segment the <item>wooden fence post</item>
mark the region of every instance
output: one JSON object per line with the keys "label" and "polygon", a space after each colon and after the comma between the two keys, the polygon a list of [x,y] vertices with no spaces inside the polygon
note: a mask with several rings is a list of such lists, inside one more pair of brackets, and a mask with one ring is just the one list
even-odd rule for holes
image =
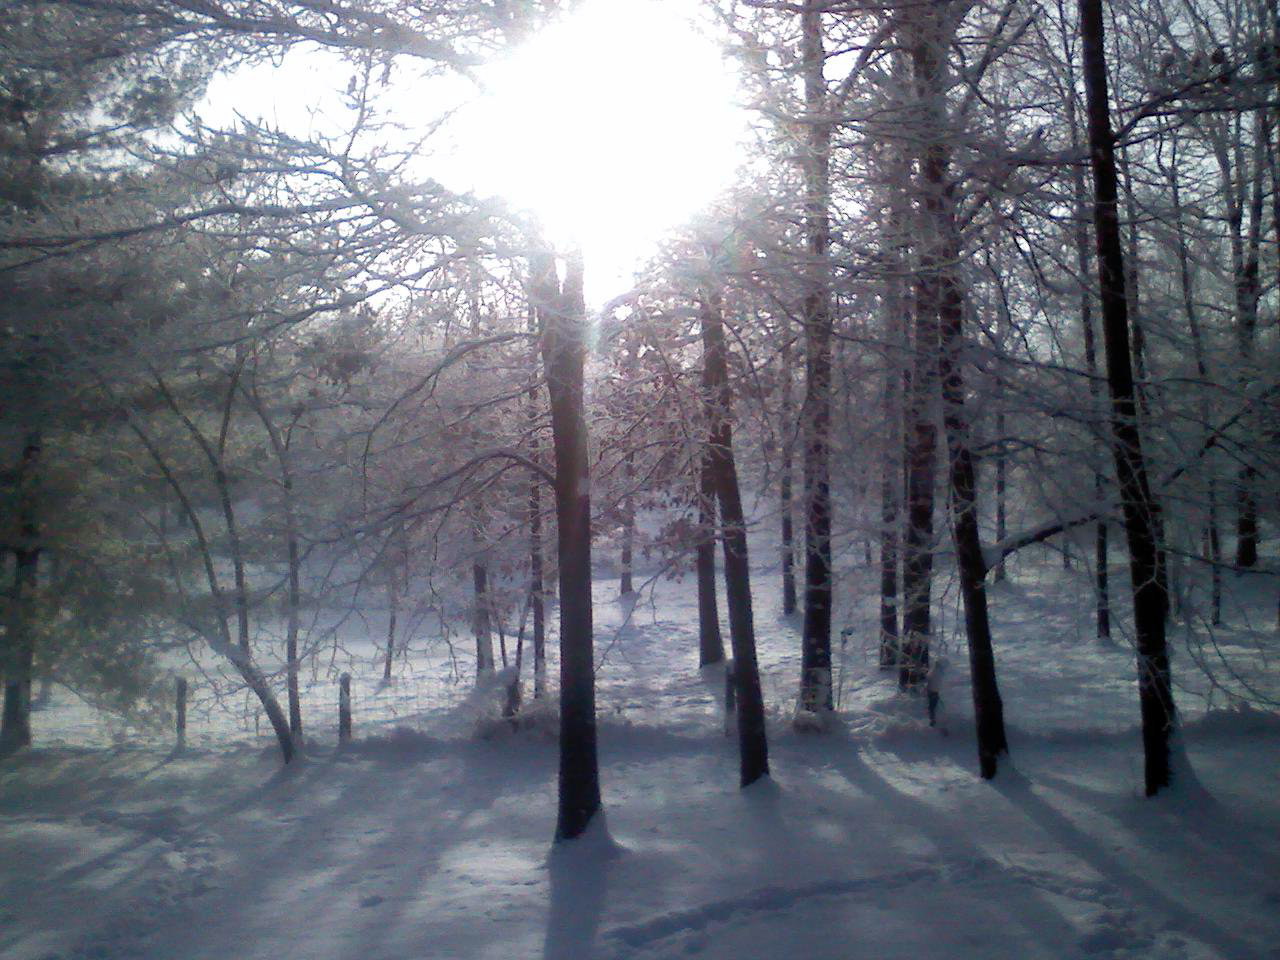
{"label": "wooden fence post", "polygon": [[339,711],[339,743],[345,743],[350,741],[352,733],[350,683],[352,678],[349,673],[343,673],[340,678]]}
{"label": "wooden fence post", "polygon": [[725,687],[724,698],[726,715],[732,716],[736,708],[736,688],[735,667],[734,660],[725,660]]}

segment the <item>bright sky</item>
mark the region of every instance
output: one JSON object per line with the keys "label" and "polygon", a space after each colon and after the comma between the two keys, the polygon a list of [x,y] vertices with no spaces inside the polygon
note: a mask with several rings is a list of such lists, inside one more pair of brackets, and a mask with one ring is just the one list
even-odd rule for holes
{"label": "bright sky", "polygon": [[[686,0],[587,0],[565,20],[539,33],[506,59],[479,71],[480,92],[468,86],[465,104],[449,124],[449,151],[431,156],[422,172],[453,188],[500,196],[536,214],[558,244],[581,244],[586,262],[588,299],[596,304],[629,288],[631,274],[665,232],[689,218],[729,185],[741,160],[748,115],[738,105],[738,81],[733,67],[687,18],[695,7]],[[283,126],[323,129],[326,105],[317,101],[316,77],[341,79],[332,92],[337,100],[350,70],[322,70],[294,55],[265,79],[259,70],[220,81],[209,91],[207,119],[229,120],[228,103],[245,113],[276,118]],[[402,87],[391,92],[405,125],[433,122],[457,88],[452,82],[427,90]]]}

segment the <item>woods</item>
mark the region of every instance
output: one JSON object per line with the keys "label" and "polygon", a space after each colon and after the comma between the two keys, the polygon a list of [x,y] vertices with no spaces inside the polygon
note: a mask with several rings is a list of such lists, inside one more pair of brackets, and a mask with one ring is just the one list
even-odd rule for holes
{"label": "woods", "polygon": [[[1274,508],[1278,454],[1276,320],[1280,300],[1280,24],[1268,4],[1097,3],[700,4],[695,25],[737,77],[743,131],[733,172],[647,247],[622,284],[596,271],[589,231],[560,231],[554,215],[468,183],[446,155],[469,142],[454,116],[495,82],[483,72],[574,12],[554,4],[70,3],[22,0],[7,5],[0,50],[0,257],[4,709],[0,753],[40,747],[32,722],[33,685],[56,684],[135,724],[159,723],[177,671],[199,670],[209,709],[252,701],[290,764],[329,723],[304,716],[303,688],[357,664],[355,633],[377,634],[379,690],[415,682],[414,658],[435,658],[483,704],[498,687],[502,730],[555,726],[559,743],[557,841],[584,835],[609,794],[600,774],[596,685],[615,644],[597,642],[593,585],[619,579],[609,599],[633,616],[661,580],[696,575],[698,636],[684,659],[707,675],[725,669],[717,580],[723,576],[741,787],[769,777],[769,740],[798,730],[826,736],[819,749],[844,751],[842,632],[898,685],[903,714],[923,723],[949,651],[964,646],[972,711],[951,709],[976,747],[978,776],[997,779],[1008,750],[999,617],[1051,550],[1063,578],[1080,570],[1095,643],[1133,649],[1147,796],[1178,784],[1173,642],[1186,636],[1189,654],[1176,661],[1228,704],[1276,709],[1266,673],[1276,630],[1230,597],[1266,590],[1280,612]],[[520,166],[526,153],[611,163],[582,90],[540,105],[546,136],[507,142],[498,165]],[[215,103],[221,81],[276,76],[273,96],[315,109],[263,119],[249,103]],[[786,691],[762,681],[757,649],[796,629],[796,671]],[[1214,650],[1223,624],[1250,632],[1242,653]],[[316,90],[285,89],[283,63],[313,72]],[[662,140],[654,118],[634,117],[636,140]],[[757,614],[764,594],[782,597],[778,621]],[[582,206],[610,208],[582,182]]]}

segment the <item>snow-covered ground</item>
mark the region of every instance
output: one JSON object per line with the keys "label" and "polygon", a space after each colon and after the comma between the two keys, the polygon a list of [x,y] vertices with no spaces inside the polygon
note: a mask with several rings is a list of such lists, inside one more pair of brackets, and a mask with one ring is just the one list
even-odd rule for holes
{"label": "snow-covered ground", "polygon": [[[763,570],[754,582],[774,781],[738,791],[735,741],[725,736],[719,669],[698,670],[693,579],[654,581],[635,605],[618,603],[616,579],[596,583],[600,743],[606,830],[552,850],[557,747],[546,725],[513,733],[480,722],[497,701],[470,693],[469,664],[429,648],[383,688],[373,640],[354,661],[357,742],[334,748],[335,685],[325,669],[316,670],[304,701],[313,744],[303,761],[282,771],[264,722],[255,732],[253,710],[196,709],[184,752],[106,723],[60,691],[36,719],[38,748],[0,764],[0,958],[157,958],[401,960],[412,958],[890,958],[1095,957],[1280,958],[1280,720],[1271,706],[1278,691],[1273,583],[1232,583],[1226,630],[1178,625],[1175,662],[1190,758],[1206,790],[1142,799],[1134,667],[1126,642],[1094,642],[1087,575],[1046,562],[1016,567],[1014,580],[991,589],[997,654],[1013,758],[993,784],[977,780],[965,660],[952,591],[943,597],[942,634],[951,638],[942,724],[930,730],[918,699],[900,696],[874,663],[874,573],[854,567],[842,578],[841,596],[860,598],[840,611],[853,636],[837,657],[841,726],[826,736],[794,732],[789,723],[799,663],[797,625],[778,615],[776,577]],[[1248,686],[1258,707],[1239,706]]]}

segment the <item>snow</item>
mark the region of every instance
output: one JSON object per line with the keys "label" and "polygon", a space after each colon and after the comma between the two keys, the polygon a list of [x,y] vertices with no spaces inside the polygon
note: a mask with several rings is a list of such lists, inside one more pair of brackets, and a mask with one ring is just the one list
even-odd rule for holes
{"label": "snow", "polygon": [[[596,583],[601,775],[606,814],[581,841],[552,846],[557,763],[553,716],[515,731],[494,721],[501,685],[479,693],[425,656],[390,686],[381,686],[374,640],[354,672],[356,741],[336,749],[336,685],[318,672],[305,700],[312,741],[301,762],[282,770],[266,727],[216,709],[193,712],[185,750],[108,724],[60,692],[36,718],[37,747],[0,764],[0,953],[6,960],[301,957],[316,960],[439,958],[878,958],[1267,958],[1280,949],[1280,719],[1266,701],[1276,693],[1275,639],[1263,629],[1275,584],[1232,583],[1228,623],[1211,645],[1201,624],[1186,629],[1175,659],[1189,758],[1208,794],[1187,788],[1153,800],[1143,799],[1132,656],[1122,637],[1109,647],[1093,641],[1087,573],[1057,569],[1053,559],[1014,567],[1014,580],[991,588],[997,657],[1014,761],[990,784],[977,779],[965,651],[943,572],[942,634],[951,640],[939,728],[929,729],[921,698],[901,696],[875,663],[874,573],[853,567],[841,577],[840,596],[860,598],[839,613],[853,633],[835,665],[841,707],[829,733],[802,733],[791,724],[799,662],[797,623],[778,616],[776,577],[760,569],[754,587],[774,779],[739,791],[734,739],[725,736],[720,668],[697,669],[694,581],[655,580],[638,603],[618,603],[616,579]],[[1194,650],[1220,658],[1212,679],[1194,668]],[[1242,707],[1242,681],[1266,694]]]}

